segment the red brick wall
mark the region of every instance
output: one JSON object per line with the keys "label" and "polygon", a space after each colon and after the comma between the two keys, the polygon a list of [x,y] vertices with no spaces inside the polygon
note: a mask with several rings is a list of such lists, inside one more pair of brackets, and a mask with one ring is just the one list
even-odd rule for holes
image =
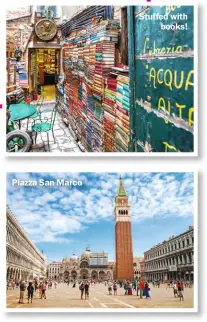
{"label": "red brick wall", "polygon": [[116,278],[119,280],[127,279],[128,280],[132,280],[134,276],[133,271],[133,258],[132,241],[131,226],[131,222],[117,222],[115,227],[116,241]]}

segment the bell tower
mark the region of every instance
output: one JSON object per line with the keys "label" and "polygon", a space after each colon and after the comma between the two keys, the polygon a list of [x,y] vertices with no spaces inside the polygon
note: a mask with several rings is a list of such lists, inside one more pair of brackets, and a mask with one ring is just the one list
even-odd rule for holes
{"label": "bell tower", "polygon": [[131,280],[134,278],[133,267],[133,259],[132,240],[131,225],[130,206],[128,202],[128,198],[125,191],[122,180],[121,175],[119,181],[119,186],[117,195],[115,199],[115,206],[114,210],[115,216],[115,227],[116,249],[116,276],[117,280],[125,280],[123,279]]}

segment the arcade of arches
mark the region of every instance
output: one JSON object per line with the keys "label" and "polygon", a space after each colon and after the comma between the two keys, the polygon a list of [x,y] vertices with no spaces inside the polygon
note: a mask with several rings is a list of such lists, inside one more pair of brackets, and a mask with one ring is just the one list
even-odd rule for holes
{"label": "arcade of arches", "polygon": [[9,207],[7,207],[7,211],[6,238],[6,251],[7,269],[6,276],[7,280],[14,280],[16,281],[22,279],[27,280],[34,277],[39,276],[46,276],[46,269],[45,258],[44,254],[40,253],[33,243],[28,237],[12,213]]}

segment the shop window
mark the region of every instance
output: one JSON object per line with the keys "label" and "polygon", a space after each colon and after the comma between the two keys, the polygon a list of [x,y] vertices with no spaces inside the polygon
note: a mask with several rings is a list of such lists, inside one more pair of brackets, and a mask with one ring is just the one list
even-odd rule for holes
{"label": "shop window", "polygon": [[47,10],[48,11],[52,12],[52,17],[57,18],[58,16],[58,10],[57,6],[37,6],[37,12],[42,14],[43,16]]}

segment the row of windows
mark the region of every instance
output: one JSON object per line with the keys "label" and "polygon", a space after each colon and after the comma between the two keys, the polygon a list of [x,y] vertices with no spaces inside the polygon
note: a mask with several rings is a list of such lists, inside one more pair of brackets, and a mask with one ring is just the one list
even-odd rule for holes
{"label": "row of windows", "polygon": [[173,244],[167,246],[162,248],[162,249],[155,251],[154,252],[150,254],[145,256],[145,259],[149,259],[160,256],[161,255],[168,253],[172,251],[181,249],[189,246],[194,244],[194,237],[190,237],[192,238],[187,238],[184,240],[178,242],[178,241]]}
{"label": "row of windows", "polygon": [[128,214],[128,210],[119,210],[118,213],[122,215]]}
{"label": "row of windows", "polygon": [[51,273],[55,273],[59,272],[60,269],[58,268],[53,268],[55,267],[51,268],[50,266],[49,272]]}
{"label": "row of windows", "polygon": [[173,265],[181,265],[192,264],[193,262],[193,255],[190,251],[189,253],[177,256],[174,256],[170,258],[162,260],[158,260],[154,262],[145,264],[145,269],[147,270],[151,270],[168,267],[168,266]]}
{"label": "row of windows", "polygon": [[37,254],[35,251],[16,230],[17,229],[13,226],[7,225],[6,231],[7,229],[7,240],[10,244],[14,246],[23,253],[30,258],[31,258],[31,254],[33,256],[33,260],[36,260],[36,263],[39,265],[44,265],[44,263],[43,259],[39,256]]}

